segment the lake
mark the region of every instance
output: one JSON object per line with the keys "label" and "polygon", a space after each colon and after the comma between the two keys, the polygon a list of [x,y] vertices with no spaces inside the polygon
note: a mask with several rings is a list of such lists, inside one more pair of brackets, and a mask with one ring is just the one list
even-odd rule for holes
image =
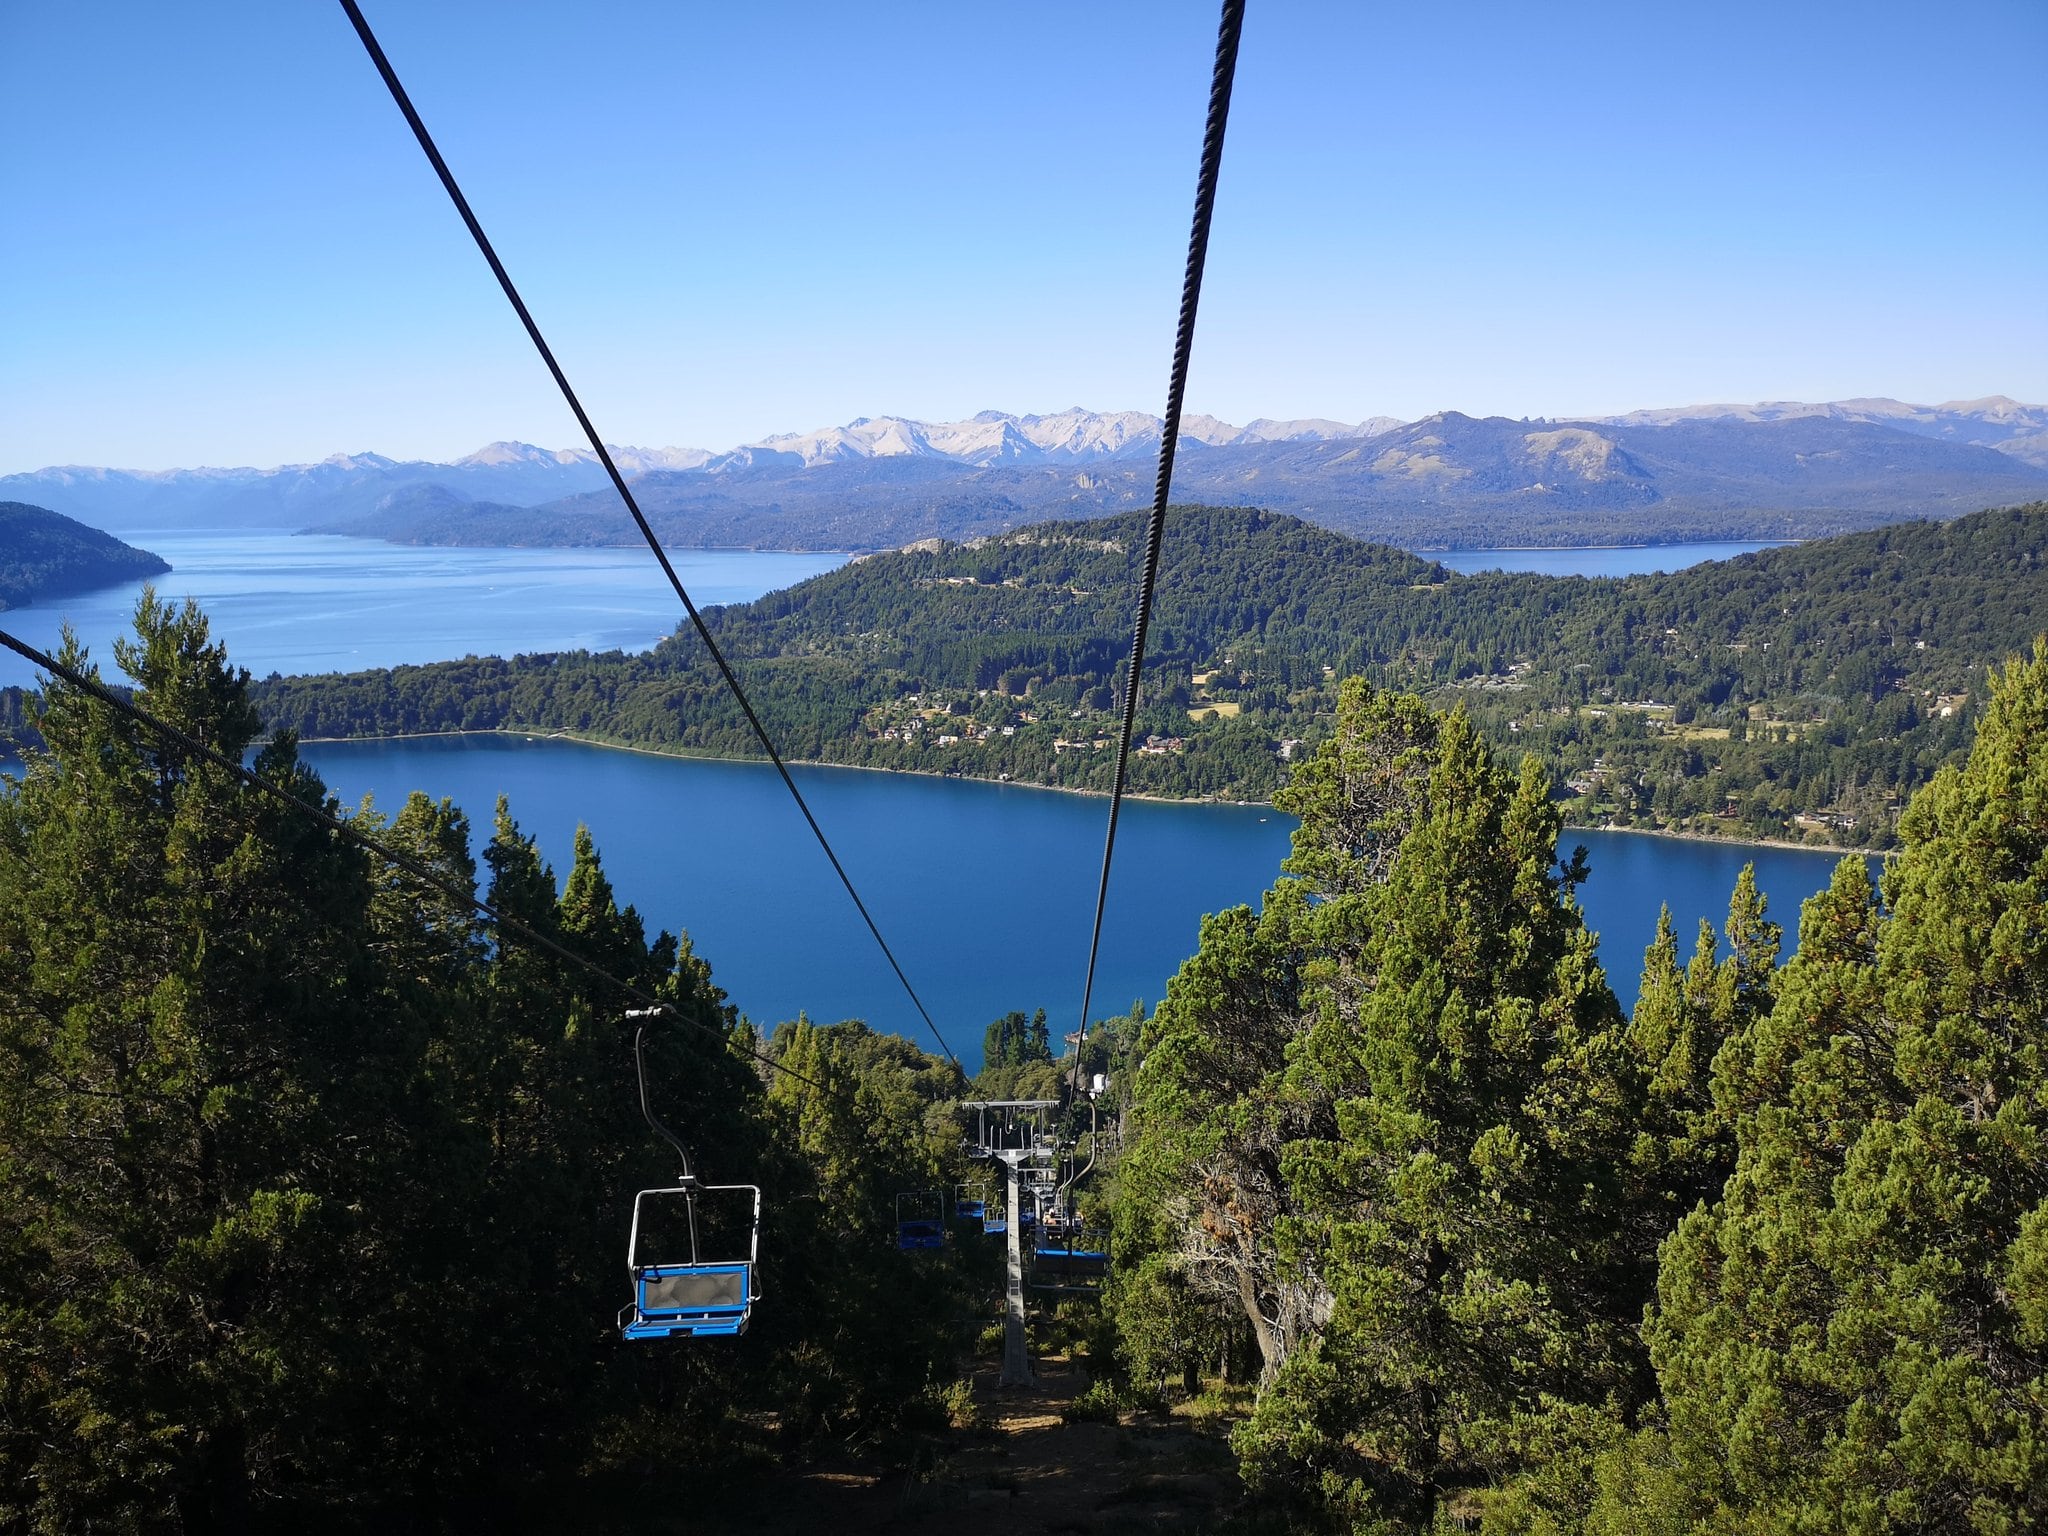
{"label": "lake", "polygon": [[[764,1025],[807,1011],[824,1021],[856,1016],[916,1036],[923,1029],[768,766],[663,758],[543,741],[494,737],[309,745],[305,751],[346,801],[368,793],[393,810],[413,787],[457,800],[485,833],[500,792],[564,874],[576,823],[588,821],[623,899],[638,904],[652,926],[688,930],[737,1004]],[[174,563],[159,590],[200,600],[235,660],[256,673],[354,669],[522,651],[645,648],[676,627],[675,599],[644,550],[419,548],[328,536],[156,531],[133,538]],[[796,770],[872,910],[956,1050],[973,1067],[985,1023],[1008,1010],[1044,1007],[1064,1030],[1078,1013],[1106,801],[1023,787],[822,768]],[[1195,943],[1201,914],[1259,898],[1287,851],[1291,821],[1270,808],[1133,802],[1127,810],[1096,992],[1096,1016],[1155,1001]],[[1685,945],[1702,915],[1720,924],[1738,868],[1753,857],[1776,916],[1794,929],[1799,902],[1826,883],[1833,859],[1807,852],[1594,832],[1571,837],[1588,845],[1594,875],[1582,895],[1617,994],[1630,1003],[1660,902],[1670,902]],[[844,555],[739,551],[672,551],[684,581],[703,604],[744,601],[838,566]],[[1510,568],[1610,576],[1747,552],[1757,544],[1692,544],[1633,549],[1466,551],[1441,557],[1459,569]],[[140,582],[5,614],[3,624],[32,643],[53,648],[67,616],[103,662],[128,620]],[[34,682],[32,668],[0,652],[0,684]]]}
{"label": "lake", "polygon": [[1424,558],[1434,559],[1460,574],[1493,571],[1526,572],[1557,576],[1622,577],[1640,574],[1676,572],[1707,561],[1723,560],[1797,541],[1720,541],[1641,546],[1543,548],[1539,549],[1475,549],[1425,552]]}
{"label": "lake", "polygon": [[[645,549],[489,549],[404,546],[351,538],[269,532],[154,530],[117,535],[170,561],[173,571],[154,580],[164,597],[198,599],[235,661],[256,675],[354,670],[485,655],[568,650],[646,649],[674,630],[681,617],[674,593]],[[747,601],[844,564],[843,554],[676,550],[670,556],[693,599],[703,606]],[[0,624],[38,648],[54,651],[67,618],[110,673],[112,638],[126,633],[142,585],[140,581],[5,612]],[[35,670],[11,653],[0,652],[0,686],[31,684]]]}
{"label": "lake", "polygon": [[[414,788],[456,800],[486,836],[498,794],[565,877],[576,824],[588,823],[621,900],[636,904],[651,928],[685,929],[735,1004],[765,1027],[804,1011],[821,1022],[856,1017],[933,1045],[769,766],[670,758],[515,736],[308,744],[303,751],[346,802],[368,793],[390,811]],[[795,768],[800,783],[872,912],[949,1042],[973,1071],[986,1023],[1011,1009],[1046,1008],[1058,1030],[1071,1030],[1078,1014],[1107,800],[1024,787],[833,768]],[[1092,1011],[1099,1017],[1160,999],[1167,979],[1196,945],[1201,914],[1258,899],[1287,853],[1293,821],[1270,808],[1138,801],[1126,805]],[[1738,869],[1753,858],[1773,915],[1795,934],[1799,903],[1826,884],[1835,861],[1822,853],[1601,832],[1566,833],[1565,845],[1586,844],[1593,874],[1581,895],[1616,993],[1630,1006],[1660,903],[1670,903],[1686,955],[1701,916],[1720,926]]]}

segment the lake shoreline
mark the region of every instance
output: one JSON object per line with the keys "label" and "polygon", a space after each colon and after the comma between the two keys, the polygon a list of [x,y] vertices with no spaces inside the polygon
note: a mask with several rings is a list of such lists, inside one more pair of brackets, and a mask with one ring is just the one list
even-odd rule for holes
{"label": "lake shoreline", "polygon": [[[557,729],[478,728],[480,729],[406,733],[396,735],[299,738],[304,745],[345,745],[351,743],[379,743],[477,737],[501,737],[535,741],[554,740],[600,749],[666,759],[773,767],[765,757],[729,757],[713,753],[667,750],[613,741]],[[783,759],[786,766],[816,768],[927,780],[955,780],[998,787],[1107,799],[1109,792],[1011,779],[990,779],[978,775],[925,773],[921,771],[788,757]],[[1271,808],[1271,802],[1207,797],[1176,797],[1126,790],[1123,799],[1170,805],[1210,805],[1243,808]]]}
{"label": "lake shoreline", "polygon": [[[665,750],[581,735],[569,731],[485,728],[377,736],[301,737],[303,745],[338,745],[484,737],[562,741],[598,749],[679,760],[771,766],[765,758],[724,756],[710,753]],[[1652,837],[1718,846],[1748,847],[1831,856],[1838,859],[1845,856],[1884,857],[1887,850],[1840,848],[1786,840],[1722,837],[1699,832],[1654,828],[1566,824],[1560,831],[1560,843],[1569,833],[1593,831]],[[960,774],[956,775],[788,757],[786,764],[918,779],[950,780],[1107,800],[1107,791]],[[1168,796],[1126,790],[1124,799],[1170,805],[1212,805],[1242,808],[1272,808],[1272,801]]]}
{"label": "lake shoreline", "polygon": [[1622,551],[1679,549],[1740,544],[1756,544],[1770,549],[1804,543],[1805,539],[1785,539],[1737,539],[1715,540],[1691,539],[1660,543],[1546,545],[1540,546],[1496,546],[1416,548],[1405,551],[1420,557],[1451,555],[1516,554],[1560,554],[1578,551]]}
{"label": "lake shoreline", "polygon": [[1571,833],[1596,832],[1647,837],[1725,847],[1752,847],[1784,852],[1830,856],[1836,858],[1851,856],[1882,858],[1894,850],[1849,848],[1785,840],[1723,837],[1705,833],[1661,828],[1626,827],[1604,825],[1592,826],[1567,823],[1560,831],[1560,843]]}

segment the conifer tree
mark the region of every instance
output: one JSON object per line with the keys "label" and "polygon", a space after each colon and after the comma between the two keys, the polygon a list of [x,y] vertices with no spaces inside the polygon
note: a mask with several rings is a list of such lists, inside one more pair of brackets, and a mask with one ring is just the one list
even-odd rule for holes
{"label": "conifer tree", "polygon": [[[1440,719],[1423,773],[1405,778],[1380,819],[1402,824],[1397,847],[1362,838],[1334,861],[1350,888],[1315,909],[1307,992],[1316,1016],[1292,1064],[1291,1087],[1334,1106],[1334,1131],[1289,1146],[1284,1167],[1300,1210],[1287,1224],[1293,1266],[1326,1288],[1327,1322],[1288,1362],[1238,1439],[1251,1479],[1364,1529],[1428,1528],[1462,1491],[1518,1463],[1530,1421],[1551,1401],[1595,1402],[1636,1389],[1629,1309],[1645,1279],[1615,1232],[1635,1095],[1617,1011],[1570,893],[1584,866],[1556,867],[1558,816],[1534,761],[1517,777],[1501,767],[1461,713]],[[1377,886],[1349,881],[1376,860],[1386,873]],[[1347,689],[1354,711],[1368,702],[1361,690]]]}
{"label": "conifer tree", "polygon": [[1263,1375],[1270,1378],[1311,1319],[1311,1291],[1283,1273],[1277,1224],[1293,1207],[1281,1167],[1281,1147],[1308,1127],[1305,1102],[1277,1092],[1288,1046],[1303,1030],[1300,940],[1309,909],[1302,882],[1288,880],[1267,893],[1259,914],[1241,906],[1203,919],[1199,948],[1168,984],[1167,997],[1139,1035],[1141,1061],[1128,1118],[1128,1144],[1119,1162],[1115,1215],[1118,1267],[1109,1305],[1125,1338],[1132,1375],[1141,1381],[1185,1372],[1207,1335],[1185,1315],[1196,1302],[1206,1302],[1220,1326],[1248,1326],[1258,1347]]}
{"label": "conifer tree", "polygon": [[2042,1325],[2043,1230],[2048,1224],[2048,649],[2048,645],[1996,676],[1967,766],[1942,771],[1901,820],[1904,850],[1887,873],[1881,911],[1861,860],[1847,860],[1803,912],[1799,952],[1782,976],[1774,1009],[1729,1041],[1715,1064],[1715,1101],[1735,1125],[1736,1167],[1718,1204],[1689,1215],[1665,1248],[1648,1336],[1663,1393],[1663,1421],[1606,1458],[1594,1527],[1836,1532],[2027,1531],[2048,1520],[2048,1341]]}
{"label": "conifer tree", "polygon": [[[391,1280],[370,1197],[390,1184],[392,1097],[413,1080],[407,1034],[368,982],[367,879],[361,855],[215,768],[183,757],[82,691],[53,681],[34,717],[44,743],[0,809],[0,1227],[6,1230],[0,1328],[6,1519],[23,1526],[75,1528],[173,1520],[194,1531],[246,1522],[260,1486],[327,1484],[359,1443],[336,1431],[353,1343],[345,1323],[349,1295],[388,1292]],[[259,728],[246,685],[191,604],[179,609],[144,593],[133,639],[115,645],[141,705],[230,757],[243,754]],[[315,802],[326,795],[285,738],[257,754],[258,773]],[[83,670],[88,658],[67,635],[63,660]]]}
{"label": "conifer tree", "polygon": [[1727,1041],[1745,1035],[1774,1005],[1781,930],[1766,917],[1766,900],[1756,884],[1753,864],[1745,864],[1731,897],[1725,932],[1730,950],[1722,957],[1711,925],[1701,922],[1691,962],[1680,970],[1668,907],[1661,911],[1656,935],[1646,953],[1641,984],[1628,1032],[1629,1044],[1647,1078],[1637,1162],[1655,1192],[1643,1211],[1658,1225],[1650,1243],[1660,1241],[1681,1216],[1702,1201],[1716,1199],[1734,1163],[1733,1121],[1715,1106],[1712,1086],[1715,1063]]}

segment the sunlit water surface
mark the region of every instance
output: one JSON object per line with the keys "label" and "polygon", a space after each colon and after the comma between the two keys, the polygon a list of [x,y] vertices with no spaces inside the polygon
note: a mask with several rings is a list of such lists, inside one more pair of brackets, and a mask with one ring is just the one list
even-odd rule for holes
{"label": "sunlit water surface", "polygon": [[[576,824],[588,823],[621,899],[638,905],[651,928],[686,929],[732,1000],[758,1022],[858,1017],[932,1044],[772,770],[764,765],[670,758],[512,736],[307,745],[305,752],[345,800],[371,793],[390,810],[413,788],[457,800],[484,836],[499,793],[564,877]],[[797,768],[799,783],[935,1020],[972,1069],[986,1022],[1009,1010],[1045,1007],[1063,1030],[1078,1016],[1106,809],[1105,799],[965,780],[827,768]],[[1132,801],[1124,810],[1093,1011],[1097,1017],[1161,998],[1167,980],[1196,945],[1202,914],[1259,899],[1287,854],[1293,820],[1266,807]],[[1687,954],[1699,918],[1721,924],[1740,865],[1753,858],[1773,913],[1795,933],[1798,904],[1827,883],[1833,860],[1817,853],[1616,833],[1566,832],[1565,848],[1584,842],[1593,874],[1581,894],[1615,992],[1631,1005],[1660,902],[1670,904]]]}
{"label": "sunlit water surface", "polygon": [[[514,549],[424,548],[333,536],[240,531],[150,532],[118,535],[165,558],[174,568],[153,580],[162,597],[197,599],[236,662],[257,675],[367,669],[483,655],[571,650],[647,649],[675,629],[680,613],[674,593],[645,549]],[[676,550],[670,554],[683,581],[699,605],[743,602],[839,566],[847,557],[832,553]],[[53,650],[66,620],[110,673],[112,638],[127,632],[142,581],[7,611],[0,624],[41,649]],[[0,686],[31,683],[34,669],[11,653],[0,653]]]}
{"label": "sunlit water surface", "polygon": [[[932,1043],[772,772],[764,766],[675,759],[513,737],[309,744],[304,750],[346,801],[370,794],[391,810],[414,788],[457,800],[484,836],[499,794],[564,875],[576,824],[589,823],[622,899],[639,905],[650,926],[687,930],[735,1002],[757,1021],[859,1017]],[[675,599],[644,551],[427,548],[278,533],[151,531],[131,539],[174,563],[158,590],[199,599],[235,660],[258,674],[392,666],[477,654],[648,647],[675,627]],[[1009,1009],[1045,1007],[1064,1030],[1078,1014],[1106,805],[1102,800],[1014,786],[832,769],[797,769],[808,796],[947,1039],[973,1068],[984,1024]],[[1168,978],[1196,945],[1201,914],[1256,899],[1277,876],[1293,823],[1270,808],[1137,802],[1126,808],[1095,996],[1097,1016],[1160,998]],[[1565,838],[1588,846],[1593,875],[1581,895],[1616,993],[1629,1005],[1660,904],[1670,904],[1686,947],[1701,916],[1720,924],[1739,867],[1753,858],[1774,913],[1794,933],[1799,902],[1827,883],[1831,859],[1798,851],[1589,831]],[[1463,551],[1440,557],[1454,567],[1615,576],[1748,552],[1756,543],[1615,549]],[[678,550],[672,556],[701,603],[741,602],[841,565],[843,555]],[[104,662],[129,621],[140,582],[5,614],[6,627],[51,648],[66,618]],[[0,654],[0,685],[34,681],[27,665]]]}

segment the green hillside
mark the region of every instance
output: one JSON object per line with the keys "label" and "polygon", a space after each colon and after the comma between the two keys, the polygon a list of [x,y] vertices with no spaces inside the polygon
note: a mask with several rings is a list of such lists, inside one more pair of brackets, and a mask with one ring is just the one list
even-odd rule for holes
{"label": "green hillside", "polygon": [[[1019,1008],[988,1024],[980,1077],[861,1022],[748,1021],[687,938],[619,900],[587,830],[560,878],[500,799],[486,835],[447,799],[344,812],[288,739],[264,744],[248,681],[195,608],[144,601],[122,670],[154,732],[61,680],[35,702],[43,744],[0,781],[0,1529],[30,1533],[725,1533],[1148,1532],[1404,1536],[1919,1536],[2040,1531],[2048,1515],[2048,644],[1992,673],[1967,761],[1913,796],[1879,892],[1864,857],[1845,856],[1790,932],[1743,869],[1721,932],[1702,922],[1689,962],[1666,912],[1624,1016],[1573,895],[1585,876],[1543,775],[1488,746],[1467,715],[1346,678],[1329,735],[1276,799],[1300,824],[1260,904],[1212,913],[1158,1006],[1076,1030]],[[1017,1091],[1060,1102],[1004,1133],[985,1100]],[[735,1286],[700,1319],[667,1281]],[[245,779],[186,753],[192,739],[252,764]],[[990,1151],[1029,1158],[998,1198]],[[688,1140],[682,1157],[642,1120],[647,1105]]]}
{"label": "green hillside", "polygon": [[[1409,555],[1256,509],[1180,508],[1169,526],[1133,783],[1144,794],[1264,799],[1328,727],[1337,677],[1353,673],[1465,707],[1494,742],[1541,750],[1572,821],[1884,845],[1905,794],[1965,748],[1983,670],[2043,629],[2048,503],[1813,541],[1673,574],[1597,580],[1494,573],[1462,576]],[[1105,789],[1141,522],[1129,517],[1046,525],[964,545],[934,541],[866,559],[751,604],[712,611],[711,621],[784,749],[794,758]],[[313,737],[488,729],[555,730],[679,752],[750,755],[753,740],[688,633],[645,655],[579,653],[479,659],[347,676],[270,680],[257,694],[271,718]]]}
{"label": "green hillside", "polygon": [[0,608],[17,607],[45,598],[85,591],[170,571],[169,564],[156,555],[130,546],[106,533],[46,509],[18,502],[0,502]]}

